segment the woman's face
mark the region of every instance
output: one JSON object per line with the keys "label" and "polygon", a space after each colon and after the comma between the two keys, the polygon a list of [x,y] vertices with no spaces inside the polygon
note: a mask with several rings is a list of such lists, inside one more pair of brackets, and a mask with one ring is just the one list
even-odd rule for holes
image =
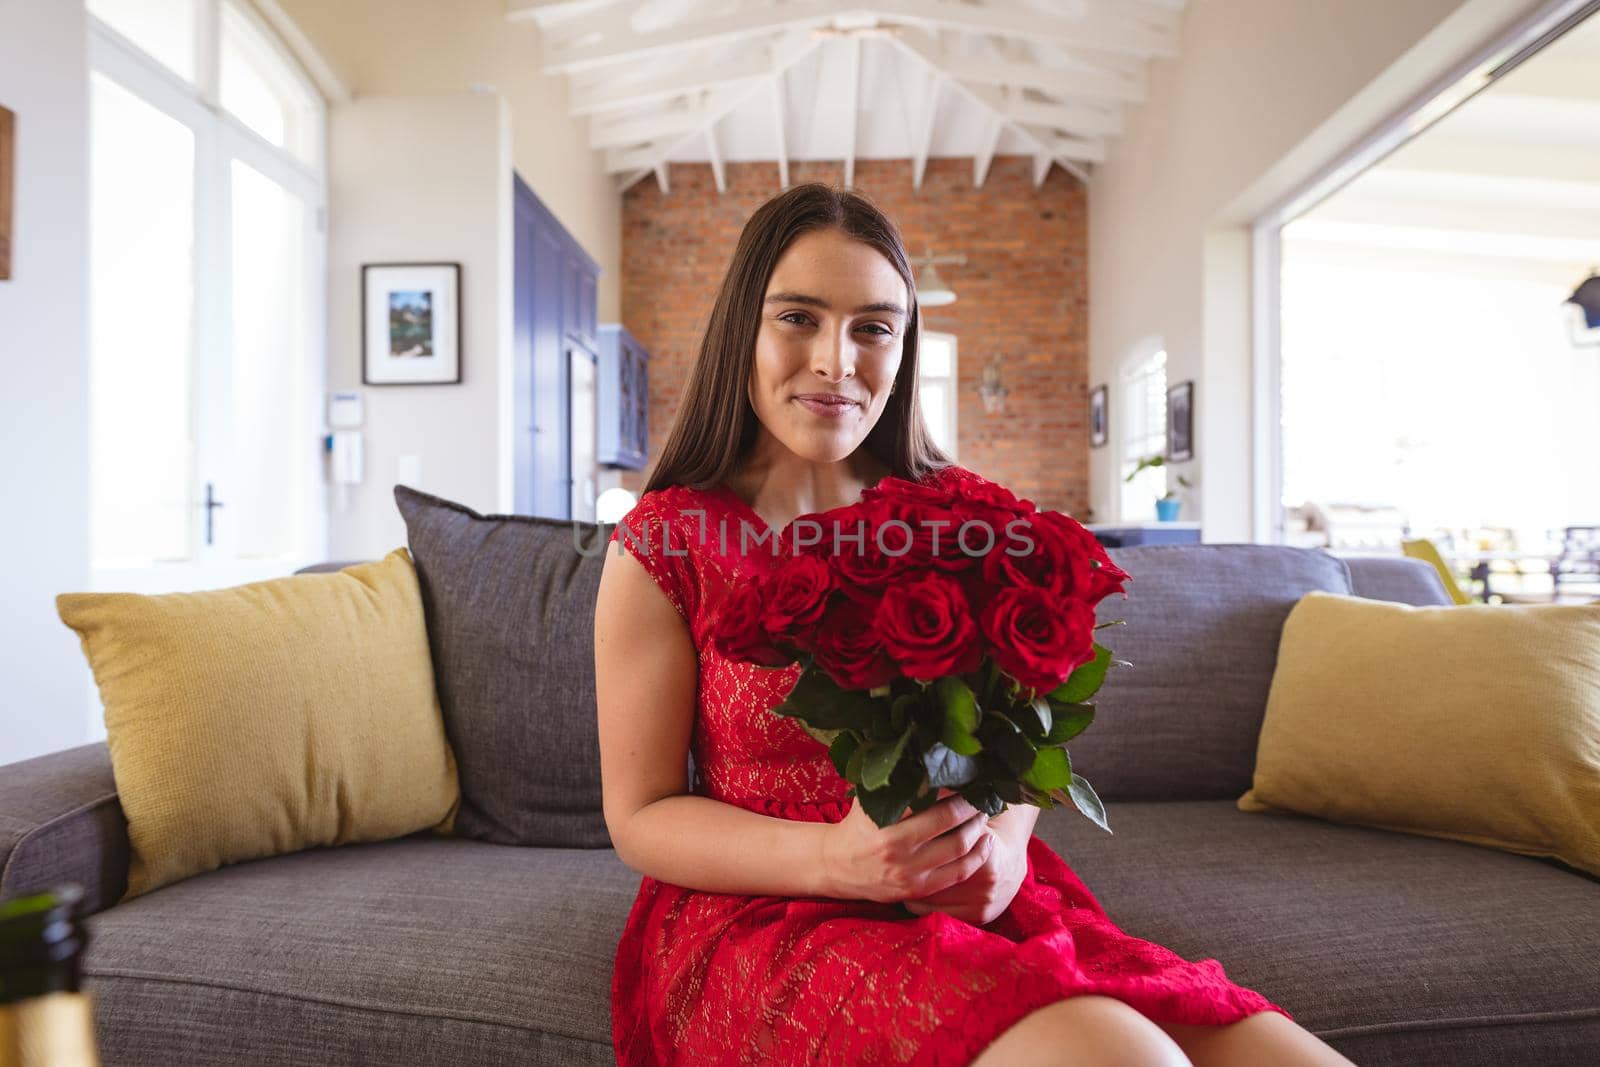
{"label": "woman's face", "polygon": [[[752,407],[767,431],[796,454],[816,462],[837,462],[853,453],[879,419],[898,371],[910,306],[906,284],[891,263],[873,247],[831,228],[807,233],[793,241],[776,264],[765,293],[749,391]],[[830,395],[844,398],[843,403],[826,401]]]}

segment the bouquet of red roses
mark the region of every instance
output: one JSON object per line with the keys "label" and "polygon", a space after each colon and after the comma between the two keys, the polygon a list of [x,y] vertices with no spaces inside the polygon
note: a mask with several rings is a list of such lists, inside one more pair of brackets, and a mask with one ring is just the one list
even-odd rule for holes
{"label": "bouquet of red roses", "polygon": [[964,481],[939,489],[889,476],[864,492],[858,504],[799,517],[780,534],[793,550],[761,579],[732,588],[719,607],[711,640],[728,658],[775,669],[803,664],[801,676],[774,712],[794,718],[823,744],[864,810],[880,827],[934,804],[942,788],[958,792],[992,818],[1012,802],[1047,807],[1069,802],[1109,833],[1103,805],[1086,780],[1074,771],[1065,746],[1094,720],[1093,696],[1113,660],[1094,633],[1121,620],[1095,625],[1095,605],[1132,578],[1113,563],[1089,530],[1060,512],[1039,509],[992,482]]}

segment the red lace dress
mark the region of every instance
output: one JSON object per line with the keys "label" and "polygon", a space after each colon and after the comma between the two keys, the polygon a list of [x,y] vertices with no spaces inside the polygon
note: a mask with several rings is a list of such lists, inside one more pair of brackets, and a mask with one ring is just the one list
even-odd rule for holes
{"label": "red lace dress", "polygon": [[[898,904],[824,897],[751,896],[694,890],[644,876],[617,948],[612,985],[613,1042],[619,1065],[734,1065],[861,1064],[964,1065],[1025,1014],[1056,1000],[1088,992],[1116,997],[1157,1022],[1223,1025],[1264,1010],[1294,1016],[1260,994],[1229,981],[1217,959],[1188,961],[1163,946],[1123,933],[1060,856],[1035,835],[1028,844],[1026,877],[1008,910],[984,928],[936,911],[917,917]],[[646,493],[611,535],[642,562],[687,622],[699,651],[697,711],[690,748],[697,768],[693,792],[760,813],[792,820],[839,822],[850,808],[844,783],[821,745],[792,720],[769,713],[797,677],[799,666],[775,671],[728,661],[712,649],[704,634],[718,592],[747,571],[770,566],[786,548],[756,540],[774,532],[749,505],[723,485],[707,491],[675,486]],[[928,475],[928,483],[980,476],[957,465]],[[625,524],[636,542],[619,536]]]}

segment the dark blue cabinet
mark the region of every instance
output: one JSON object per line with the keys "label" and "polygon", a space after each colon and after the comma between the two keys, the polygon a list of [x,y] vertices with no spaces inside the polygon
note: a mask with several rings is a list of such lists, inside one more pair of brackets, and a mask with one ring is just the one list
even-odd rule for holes
{"label": "dark blue cabinet", "polygon": [[591,473],[574,470],[572,387],[571,369],[575,355],[597,358],[597,285],[600,268],[519,176],[513,175],[514,193],[513,355],[514,471],[514,508],[520,514],[559,518],[572,518],[573,488]]}
{"label": "dark blue cabinet", "polygon": [[649,355],[625,327],[618,323],[600,324],[597,332],[598,354],[598,463],[612,467],[639,470],[645,466],[648,453],[648,371]]}

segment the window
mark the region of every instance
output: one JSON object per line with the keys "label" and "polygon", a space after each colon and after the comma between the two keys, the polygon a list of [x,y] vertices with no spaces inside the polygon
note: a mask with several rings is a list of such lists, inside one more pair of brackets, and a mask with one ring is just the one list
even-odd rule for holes
{"label": "window", "polygon": [[1164,349],[1143,357],[1136,357],[1125,364],[1121,375],[1123,403],[1121,414],[1121,519],[1127,521],[1155,518],[1155,501],[1167,493],[1166,467],[1145,468],[1130,482],[1126,479],[1144,456],[1165,455],[1167,415],[1166,353]]}
{"label": "window", "polygon": [[95,585],[149,592],[232,584],[283,573],[326,556],[321,457],[326,239],[321,229],[327,183],[321,167],[324,106],[319,94],[253,14],[232,0],[90,0],[90,340],[91,566]]}
{"label": "window", "polygon": [[951,334],[926,331],[919,334],[918,343],[919,398],[926,423],[935,443],[953,459],[957,458],[956,389],[956,337]]}

